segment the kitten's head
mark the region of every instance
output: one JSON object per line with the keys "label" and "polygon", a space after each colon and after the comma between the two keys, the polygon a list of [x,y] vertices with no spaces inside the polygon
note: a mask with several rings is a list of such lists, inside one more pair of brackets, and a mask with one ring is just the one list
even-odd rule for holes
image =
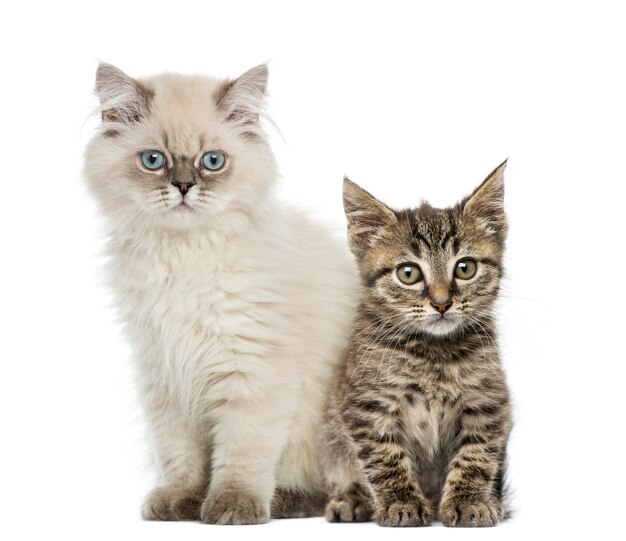
{"label": "kitten's head", "polygon": [[132,79],[114,66],[101,64],[96,73],[96,91],[101,103],[102,127],[87,149],[85,172],[92,191],[119,228],[141,231],[154,225],[186,230],[203,224],[238,220],[263,200],[275,178],[275,163],[259,122],[267,81],[267,67],[262,65],[250,70],[236,80],[220,81],[203,77],[166,74],[140,80]]}
{"label": "kitten's head", "polygon": [[505,161],[468,197],[454,207],[438,210],[425,203],[418,208],[397,211],[388,207],[348,179],[344,180],[344,205],[348,221],[348,231],[351,248],[359,263],[363,287],[363,300],[366,310],[382,321],[410,332],[423,332],[429,335],[441,336],[481,327],[490,315],[503,273],[502,263],[507,227],[503,204],[504,189],[503,176],[506,165]]}

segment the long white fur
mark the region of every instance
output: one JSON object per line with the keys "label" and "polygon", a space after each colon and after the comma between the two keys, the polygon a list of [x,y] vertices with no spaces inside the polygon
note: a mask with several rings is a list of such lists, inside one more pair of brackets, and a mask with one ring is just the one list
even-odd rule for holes
{"label": "long white fur", "polygon": [[[306,489],[322,487],[316,446],[329,379],[347,341],[356,301],[358,277],[344,244],[321,227],[278,201],[271,193],[277,170],[265,138],[243,138],[216,107],[212,96],[220,82],[208,78],[165,75],[142,81],[154,94],[149,113],[138,123],[126,126],[116,137],[97,133],[86,152],[85,176],[108,221],[111,235],[108,245],[110,279],[135,357],[140,393],[160,469],[161,485],[197,490],[204,480],[209,456],[212,470],[209,498],[230,486],[241,487],[262,500],[268,511],[275,485]],[[159,148],[165,133],[169,141],[168,155],[199,155],[199,134],[207,146],[227,151],[233,173],[216,187],[214,197],[207,200],[188,192],[195,213],[176,213],[171,209],[181,195],[170,185],[166,197],[159,201],[151,184],[133,175],[140,150]],[[237,102],[258,105],[258,96],[241,95],[250,85],[238,89]],[[105,100],[116,103],[116,96],[105,90]]]}

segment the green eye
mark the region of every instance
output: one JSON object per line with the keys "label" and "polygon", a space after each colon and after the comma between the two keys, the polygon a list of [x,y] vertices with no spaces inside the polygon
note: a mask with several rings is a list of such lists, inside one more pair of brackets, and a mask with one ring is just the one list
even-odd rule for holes
{"label": "green eye", "polygon": [[475,260],[471,259],[463,259],[457,262],[454,273],[456,278],[460,279],[465,280],[471,279],[476,274],[477,270],[477,264]]}
{"label": "green eye", "polygon": [[396,271],[396,275],[401,282],[407,285],[412,285],[418,282],[423,279],[422,273],[419,267],[415,265],[410,264],[406,264],[398,267]]}
{"label": "green eye", "polygon": [[203,155],[201,159],[202,165],[207,169],[211,171],[215,171],[219,170],[224,166],[225,162],[225,156],[222,152],[218,151],[210,151]]}
{"label": "green eye", "polygon": [[150,170],[157,170],[162,168],[165,164],[166,160],[164,154],[158,151],[154,150],[149,150],[141,153],[141,161],[144,167]]}

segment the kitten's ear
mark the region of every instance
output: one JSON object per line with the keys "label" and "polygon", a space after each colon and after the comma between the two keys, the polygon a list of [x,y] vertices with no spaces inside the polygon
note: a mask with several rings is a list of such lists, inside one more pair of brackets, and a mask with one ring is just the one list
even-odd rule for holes
{"label": "kitten's ear", "polygon": [[389,225],[397,223],[396,217],[393,211],[355,183],[344,177],[343,192],[344,209],[348,223],[348,236],[351,249],[355,256],[361,258],[374,243],[384,237]]}
{"label": "kitten's ear", "polygon": [[101,104],[101,113],[103,122],[122,123],[126,124],[138,121],[147,113],[152,93],[138,82],[131,78],[122,71],[111,64],[100,63],[96,73],[96,91]]}
{"label": "kitten's ear", "polygon": [[462,204],[463,212],[463,216],[471,219],[480,226],[482,226],[488,234],[494,234],[502,240],[506,237],[507,223],[504,207],[504,172],[506,168],[507,162],[506,160],[491,173],[487,177],[482,183]]}
{"label": "kitten's ear", "polygon": [[218,110],[224,113],[228,121],[234,121],[243,124],[258,124],[260,113],[262,109],[263,100],[266,94],[268,79],[268,69],[266,64],[262,64],[251,69],[233,81],[224,82],[218,90],[215,97]]}

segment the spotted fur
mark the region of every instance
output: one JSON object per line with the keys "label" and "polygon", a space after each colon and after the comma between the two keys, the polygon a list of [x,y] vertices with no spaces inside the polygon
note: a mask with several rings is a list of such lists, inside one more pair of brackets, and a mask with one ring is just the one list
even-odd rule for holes
{"label": "spotted fur", "polygon": [[[472,195],[450,209],[436,209],[426,204],[414,210],[393,211],[346,178],[344,186],[344,200],[351,248],[359,263],[362,283],[360,309],[351,343],[344,358],[328,408],[326,428],[322,436],[323,467],[332,495],[325,514],[328,521],[345,522],[372,520],[383,526],[422,526],[437,518],[447,526],[492,526],[507,516],[502,497],[506,446],[512,424],[509,394],[500,362],[492,310],[503,273],[503,253],[507,227],[503,206],[505,163],[497,168]],[[396,275],[396,268],[408,264],[419,265],[424,279],[413,285],[404,285]],[[455,278],[455,265],[462,258],[470,258],[477,263],[476,275],[467,281]],[[449,307],[442,313],[436,306]]]}

